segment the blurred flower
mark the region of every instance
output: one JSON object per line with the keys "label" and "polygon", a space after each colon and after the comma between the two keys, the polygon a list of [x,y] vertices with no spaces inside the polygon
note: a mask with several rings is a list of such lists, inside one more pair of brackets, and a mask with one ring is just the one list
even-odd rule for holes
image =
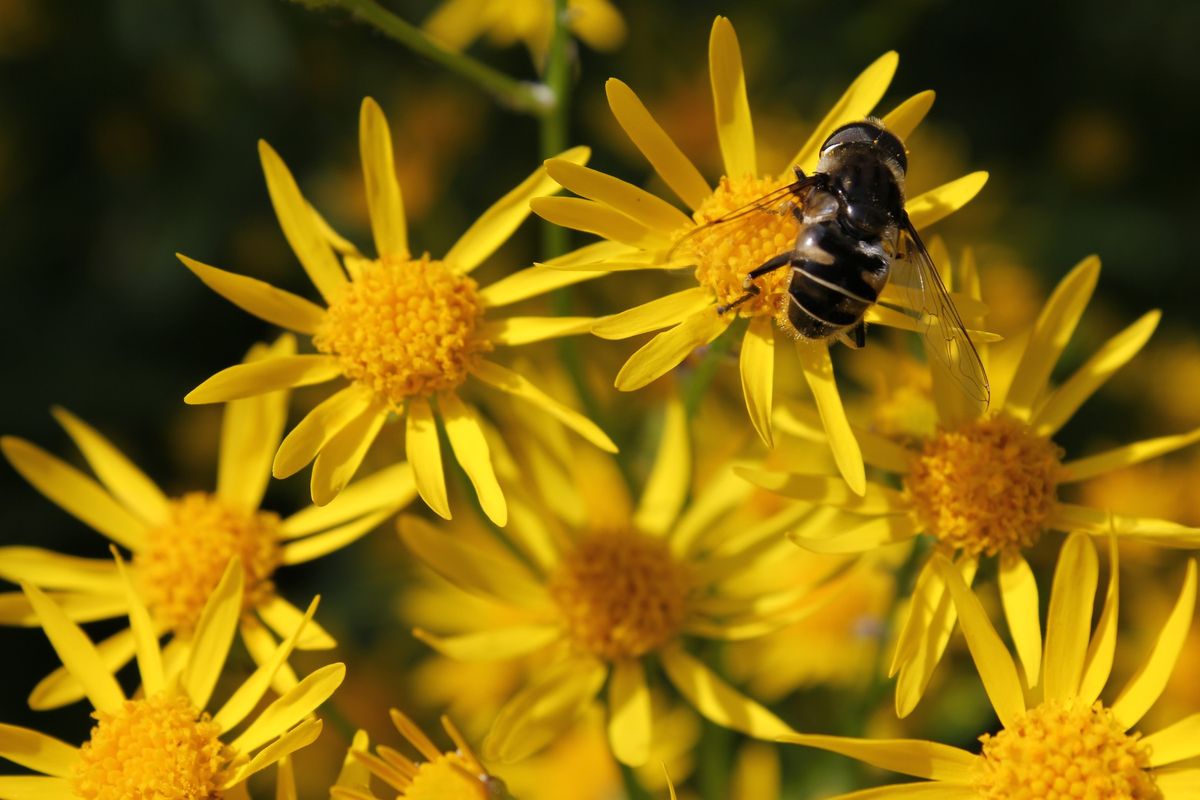
{"label": "blurred flower", "polygon": [[492,615],[459,615],[466,632],[442,637],[418,628],[414,633],[444,655],[466,661],[502,661],[545,650],[553,656],[500,711],[483,746],[484,757],[506,762],[527,757],[558,737],[587,708],[607,681],[609,743],[616,758],[632,766],[646,763],[656,727],[646,669],[660,663],[669,681],[697,710],[715,723],[761,738],[773,738],[789,727],[768,710],[739,693],[682,645],[685,635],[725,642],[759,636],[813,611],[806,592],[790,587],[779,591],[732,594],[724,584],[788,547],[778,534],[807,516],[808,506],[793,503],[767,519],[747,518],[739,505],[752,490],[728,470],[695,491],[696,501],[687,506],[692,461],[682,404],[669,403],[657,455],[636,509],[613,462],[589,449],[557,451],[526,439],[530,452],[518,468],[505,464],[504,473],[519,473],[521,490],[512,491],[512,525],[506,530],[524,561],[499,540],[485,548],[406,515],[398,522],[402,539],[419,559],[461,589],[521,613],[521,622],[497,628],[487,624]]}
{"label": "blurred flower", "polygon": [[[128,700],[105,662],[105,656],[51,598],[32,586],[24,586],[30,605],[64,665],[83,687],[97,721],[87,742],[78,748],[32,730],[4,724],[0,755],[41,775],[0,777],[0,796],[11,798],[74,798],[78,800],[127,800],[131,798],[191,798],[244,797],[247,778],[317,739],[323,723],[310,715],[333,694],[344,678],[345,666],[336,662],[313,672],[257,714],[253,713],[293,648],[316,607],[315,599],[292,633],[213,715],[206,710],[224,666],[243,604],[243,572],[240,560],[233,557],[202,613],[193,643],[174,652],[160,651],[150,614],[140,601],[131,576],[118,558],[116,579],[126,598],[143,691]],[[249,720],[249,724],[228,742],[221,738]]]}
{"label": "blurred flower", "polygon": [[[350,382],[312,410],[284,439],[271,467],[276,478],[288,477],[313,462],[311,489],[315,504],[326,505],[342,490],[391,416],[404,420],[406,453],[421,497],[441,517],[450,518],[434,400],[455,457],[468,475],[489,518],[503,527],[508,508],[496,478],[476,410],[462,401],[458,393],[469,378],[529,402],[532,426],[550,415],[600,447],[615,452],[615,446],[597,426],[544,393],[523,376],[486,358],[498,346],[514,346],[586,331],[593,320],[579,317],[514,317],[487,319],[489,311],[596,275],[535,267],[520,271],[481,289],[469,274],[505,242],[528,215],[528,200],[557,190],[541,168],[484,213],[441,260],[410,255],[400,188],[396,180],[391,139],[383,112],[370,97],[361,104],[360,133],[364,178],[379,259],[368,259],[335,233],[306,201],[281,158],[263,141],[259,146],[269,191],[286,238],[327,304],[327,309],[268,284],[180,257],[207,285],[240,307],[268,321],[310,336],[319,354],[278,356],[222,370],[187,395],[188,403],[213,403],[342,378]],[[594,246],[560,259],[559,264],[604,257]],[[563,153],[565,160],[581,163],[589,156],[585,147]]]}
{"label": "blurred flower", "polygon": [[[446,0],[424,23],[425,32],[450,49],[461,50],[485,34],[495,46],[506,47],[520,40],[527,48],[537,65],[543,64],[549,47],[554,25],[554,0]],[[596,50],[614,50],[623,42],[626,34],[626,25],[619,11],[607,0],[568,0],[566,21],[571,33]]]}
{"label": "blurred flower", "polygon": [[[1092,256],[1082,262],[1058,285],[1029,334],[1017,338],[1010,352],[1020,356],[1011,369],[981,343],[981,355],[991,361],[993,408],[988,412],[964,393],[942,363],[930,356],[939,429],[913,447],[861,429],[855,430],[868,463],[895,476],[904,488],[901,492],[882,482],[869,482],[864,496],[853,495],[826,475],[743,468],[741,474],[756,485],[791,498],[821,503],[868,519],[833,536],[794,537],[800,545],[817,553],[867,552],[884,545],[912,540],[924,532],[936,538],[939,552],[955,557],[960,576],[970,584],[982,556],[999,556],[999,579],[1004,609],[1029,686],[1038,684],[1042,635],[1032,610],[1038,607],[1037,583],[1022,552],[1035,544],[1045,529],[1107,534],[1174,547],[1200,547],[1200,530],[1160,519],[1112,515],[1108,510],[1062,502],[1058,497],[1058,486],[1086,480],[1200,441],[1200,430],[1136,443],[1066,463],[1052,438],[1109,376],[1134,357],[1153,332],[1161,315],[1151,311],[1105,344],[1057,390],[1048,387],[1050,375],[1089,302],[1099,276],[1100,261]],[[896,711],[904,717],[917,705],[948,641],[957,617],[934,559],[928,560],[918,575],[911,608],[900,633],[890,672],[898,672]],[[780,419],[797,419],[800,432],[820,430],[817,411],[796,407]],[[958,281],[978,299],[978,281],[971,261],[962,261]]]}
{"label": "blurred flower", "polygon": [[[787,321],[789,270],[779,269],[760,278],[760,294],[743,303],[748,272],[794,247],[799,224],[792,214],[742,214],[740,221],[709,230],[703,224],[737,211],[796,180],[793,167],[810,174],[817,168],[821,145],[836,128],[867,116],[885,92],[898,63],[896,53],[885,54],[860,75],[782,171],[760,174],[738,42],[732,24],[725,17],[716,17],[709,42],[710,76],[725,172],[715,191],[656,121],[630,88],[615,78],[607,83],[608,102],[620,125],[664,181],[692,211],[691,216],[653,194],[618,179],[561,159],[547,161],[547,173],[579,198],[538,198],[532,202],[533,211],[553,223],[591,233],[632,248],[613,257],[575,265],[574,269],[614,271],[695,267],[696,286],[646,303],[600,321],[592,331],[603,338],[622,339],[666,328],[632,356],[617,375],[616,387],[624,392],[639,389],[677,367],[693,350],[714,341],[740,317],[749,318],[740,357],[743,390],[752,423],[766,444],[772,445],[771,409],[774,380],[776,325],[786,332],[794,327]],[[862,492],[865,479],[861,450],[850,432],[834,378],[826,340],[796,339],[795,346],[805,375],[820,407],[840,469],[855,492]],[[914,226],[926,227],[962,207],[984,186],[986,173],[973,173],[906,202]],[[908,136],[932,106],[932,91],[911,97],[883,119],[887,127],[902,139]],[[866,312],[865,321],[915,330],[916,324],[909,315],[877,303]],[[880,302],[906,306],[905,293],[893,287],[882,292]],[[736,315],[716,310],[739,301]]]}
{"label": "blurred flower", "polygon": [[[243,641],[257,663],[266,665],[276,650],[276,639],[293,633],[303,614],[275,591],[273,579],[277,568],[315,560],[348,545],[375,528],[416,496],[411,473],[404,464],[375,473],[348,488],[337,502],[323,508],[309,507],[286,518],[259,508],[269,479],[269,466],[286,418],[287,391],[278,391],[229,403],[224,410],[216,492],[191,492],[171,499],[103,436],[64,408],[52,412],[82,452],[100,482],[26,441],[12,436],[0,440],[5,457],[26,480],[54,503],[133,555],[131,574],[138,602],[149,608],[155,636],[173,635],[165,650],[173,656],[195,642],[204,609],[232,557],[240,563],[245,575],[244,603],[238,622]],[[32,546],[0,547],[0,577],[48,589],[66,616],[78,623],[128,615],[131,605],[112,561],[72,557]],[[34,689],[28,702],[36,709],[54,708],[83,698],[84,685],[65,667],[52,673]],[[136,631],[126,628],[97,645],[109,669],[115,673],[136,654]],[[22,594],[0,593],[0,624],[37,625],[39,621]],[[287,334],[271,346],[255,345],[246,357],[249,366],[294,353],[294,339]],[[330,649],[337,644],[316,622],[310,622],[296,645],[302,649]],[[278,689],[285,690],[297,681],[291,667],[285,663],[274,673]]]}
{"label": "blurred flower", "polygon": [[[962,619],[963,632],[982,682],[1003,729],[996,734],[981,736],[982,752],[977,755],[952,746],[921,740],[877,740],[796,734],[785,736],[785,741],[833,751],[887,770],[913,776],[926,782],[897,784],[841,797],[937,798],[969,800],[1009,800],[1020,797],[1073,797],[1112,800],[1182,800],[1195,796],[1200,770],[1175,765],[1200,756],[1195,714],[1148,737],[1131,730],[1157,701],[1175,665],[1192,620],[1196,597],[1196,563],[1190,560],[1183,587],[1149,658],[1109,705],[1098,699],[1110,676],[1117,639],[1118,572],[1116,539],[1112,542],[1109,587],[1096,631],[1091,635],[1093,604],[1098,582],[1098,558],[1088,534],[1075,533],[1061,550],[1050,599],[1045,645],[1037,654],[1044,660],[1044,682],[1037,693],[1029,693],[1010,654],[956,565],[939,554],[933,561]],[[1035,617],[1023,627],[1039,628],[1037,605],[1025,607],[1019,613]]]}

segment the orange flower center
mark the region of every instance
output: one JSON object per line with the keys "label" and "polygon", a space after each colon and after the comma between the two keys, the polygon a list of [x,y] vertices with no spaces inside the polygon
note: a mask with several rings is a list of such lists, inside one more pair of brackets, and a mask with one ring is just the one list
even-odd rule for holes
{"label": "orange flower center", "polygon": [[953,431],[942,431],[928,440],[905,479],[905,487],[920,523],[946,547],[973,555],[992,555],[1009,548],[1026,548],[1035,544],[1057,504],[1056,489],[1062,451],[1048,438],[1035,434],[1028,425],[1005,414],[974,420]]}
{"label": "orange flower center", "polygon": [[275,592],[271,576],[280,562],[279,516],[269,512],[249,512],[229,506],[214,495],[196,492],[171,501],[167,520],[150,532],[146,547],[134,554],[134,563],[138,584],[153,615],[176,633],[186,635],[192,631],[205,605],[233,557],[241,558],[245,576],[244,606],[249,609],[267,600]]}
{"label": "orange flower center", "polygon": [[380,401],[400,408],[408,397],[422,397],[461,386],[480,355],[493,347],[481,334],[484,309],[474,279],[455,273],[443,261],[431,260],[427,253],[418,260],[381,260],[362,262],[359,273],[330,305],[312,342],[320,352],[338,356],[345,377],[372,390]]}
{"label": "orange flower center", "polygon": [[560,611],[570,638],[583,651],[610,661],[640,656],[663,645],[678,633],[685,618],[690,582],[685,568],[673,558],[665,541],[635,532],[598,532],[583,540],[561,563],[549,580],[549,590]]}
{"label": "orange flower center", "polygon": [[1025,713],[1010,726],[994,736],[982,736],[983,750],[976,769],[975,784],[982,800],[1053,800],[1073,798],[1103,800],[1156,800],[1161,797],[1149,768],[1149,750],[1136,734],[1126,734],[1110,710],[1097,703],[1089,707],[1074,702],[1047,701]]}
{"label": "orange flower center", "polygon": [[196,710],[185,696],[172,693],[161,693],[150,697],[128,700],[114,713],[97,711],[92,715],[99,722],[93,729],[89,740],[80,748],[78,761],[72,766],[72,781],[75,795],[83,800],[219,800],[233,754],[219,739],[220,727],[207,715]]}

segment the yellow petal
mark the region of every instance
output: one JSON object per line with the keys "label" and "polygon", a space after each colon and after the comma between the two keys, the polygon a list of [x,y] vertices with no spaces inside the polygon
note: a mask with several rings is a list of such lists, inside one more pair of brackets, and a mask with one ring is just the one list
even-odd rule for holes
{"label": "yellow petal", "polygon": [[979,796],[975,783],[951,783],[939,782],[915,782],[882,786],[839,795],[832,800],[978,800]]}
{"label": "yellow petal", "polygon": [[63,665],[82,686],[87,697],[96,710],[113,713],[119,709],[125,698],[109,667],[104,663],[99,652],[85,633],[60,610],[48,597],[35,587],[23,583],[22,588],[40,621],[44,631]]}
{"label": "yellow petal", "polygon": [[125,594],[129,607],[130,628],[135,641],[138,669],[144,691],[147,696],[153,695],[163,690],[166,685],[162,657],[158,639],[159,634],[146,607],[139,596],[122,558],[114,547],[112,553],[125,589]]}
{"label": "yellow petal", "polygon": [[451,518],[446,490],[444,473],[436,423],[432,410],[427,400],[414,397],[408,402],[405,443],[407,459],[412,468],[418,493],[427,505],[436,513],[445,519]]}
{"label": "yellow petal", "polygon": [[325,309],[297,295],[275,287],[263,281],[216,268],[177,253],[176,257],[207,286],[238,307],[268,322],[299,333],[313,335],[324,319]]}
{"label": "yellow petal", "polygon": [[357,730],[354,735],[335,784],[338,787],[342,787],[368,789],[370,784],[370,773],[355,755],[357,753],[366,753],[369,748],[369,736],[364,730]]}
{"label": "yellow petal", "polygon": [[369,407],[373,397],[359,385],[353,384],[328,397],[309,412],[283,440],[275,454],[272,466],[272,473],[277,480],[290,477],[312,461],[328,442]]}
{"label": "yellow petal", "polygon": [[909,511],[912,505],[901,492],[874,482],[868,483],[860,493],[853,493],[841,478],[825,475],[782,472],[738,466],[733,469],[739,475],[760,488],[795,499],[843,509],[866,515],[895,514]]}
{"label": "yellow petal", "polygon": [[205,605],[190,643],[189,657],[182,673],[181,686],[197,709],[205,708],[226,661],[242,609],[244,576],[241,558],[236,556],[231,559],[220,581]]}
{"label": "yellow petal", "polygon": [[656,535],[665,534],[674,523],[686,499],[691,483],[691,453],[686,413],[682,403],[676,395],[672,395],[666,404],[662,433],[652,469],[646,480],[643,491],[633,518],[634,526],[637,530]]}
{"label": "yellow petal", "polygon": [[[480,299],[490,308],[500,307],[549,292],[561,287],[603,276],[602,266],[595,266],[595,262],[625,254],[638,252],[623,245],[601,240],[540,264],[512,273],[480,290]],[[581,273],[569,271],[578,267],[589,270]]]}
{"label": "yellow petal", "polygon": [[561,639],[563,633],[558,627],[549,625],[514,625],[453,636],[438,636],[419,628],[413,630],[413,636],[443,655],[456,661],[489,662],[517,658],[541,649]]}
{"label": "yellow petal", "polygon": [[363,515],[386,508],[395,509],[408,504],[415,495],[415,485],[412,471],[407,463],[402,462],[374,473],[351,484],[345,489],[329,504],[322,507],[310,506],[283,520],[281,527],[281,536],[286,539],[297,538],[345,523]]}
{"label": "yellow petal", "polygon": [[1091,256],[1079,263],[1058,285],[1041,312],[1017,369],[1005,403],[1007,410],[1022,419],[1027,419],[1045,391],[1052,370],[1074,331],[1093,293],[1099,274],[1100,262],[1097,257]]}
{"label": "yellow petal", "polygon": [[771,423],[774,376],[774,324],[769,317],[757,316],[752,318],[745,334],[739,361],[743,394],[751,421],[761,440],[769,448],[774,447]]}
{"label": "yellow petal", "polygon": [[323,355],[296,355],[271,358],[230,367],[215,374],[190,392],[184,399],[188,404],[203,404],[229,401],[279,390],[327,382],[341,375],[341,364],[335,356]]}
{"label": "yellow petal", "polygon": [[[479,265],[508,240],[529,214],[531,200],[559,192],[559,185],[548,175],[545,167],[539,167],[532,174],[483,213],[451,248],[445,256],[445,262],[458,272],[467,273]],[[562,163],[580,165],[586,163],[591,151],[586,147],[575,147],[557,156]]]}
{"label": "yellow petal", "polygon": [[16,583],[27,582],[40,588],[71,589],[105,595],[122,594],[123,588],[119,576],[109,561],[68,556],[40,548],[20,546],[0,547],[0,578]]}
{"label": "yellow petal", "polygon": [[1171,521],[1153,518],[1116,515],[1103,510],[1059,502],[1056,506],[1054,513],[1045,526],[1053,529],[1067,531],[1082,530],[1095,534],[1131,537],[1169,547],[1200,547],[1200,528],[1185,526]]}
{"label": "yellow petal", "polygon": [[1094,703],[1104,689],[1109,677],[1115,653],[1119,604],[1119,560],[1116,536],[1109,536],[1109,582],[1101,615],[1089,645],[1085,660],[1084,671],[1078,695],[1081,701],[1086,704]]}
{"label": "yellow petal", "polygon": [[1194,713],[1155,733],[1142,739],[1142,743],[1147,749],[1150,755],[1149,765],[1153,767],[1160,767],[1200,756],[1200,713]]}
{"label": "yellow petal", "polygon": [[132,514],[95,481],[78,470],[31,443],[19,438],[9,436],[0,438],[0,449],[17,472],[38,491],[65,511],[115,542],[135,551],[143,546],[148,526]]}
{"label": "yellow petal", "polygon": [[913,226],[919,229],[923,229],[943,219],[963,207],[981,191],[988,179],[988,172],[977,171],[935,188],[907,201],[905,207]]}
{"label": "yellow petal", "polygon": [[909,515],[892,515],[878,517],[848,530],[832,536],[820,537],[790,535],[789,539],[799,546],[811,552],[827,554],[871,552],[880,547],[911,540],[920,533],[920,525]]}
{"label": "yellow petal", "polygon": [[278,764],[276,784],[276,800],[298,800],[295,775],[290,757],[284,757],[279,760]]}
{"label": "yellow petal", "polygon": [[594,234],[606,239],[632,247],[648,250],[664,250],[670,247],[671,241],[669,237],[605,205],[585,199],[564,197],[540,197],[531,201],[530,207],[534,213],[551,223],[571,229]]}
{"label": "yellow petal", "polygon": [[0,723],[0,757],[48,776],[63,778],[72,778],[74,766],[79,759],[78,749],[58,739],[26,728]]}
{"label": "yellow petal", "polygon": [[1182,589],[1175,605],[1163,626],[1149,656],[1139,670],[1131,678],[1111,706],[1114,716],[1127,729],[1135,725],[1159,698],[1173,671],[1189,632],[1196,602],[1197,569],[1195,560],[1190,558]]}
{"label": "yellow petal", "polygon": [[[27,699],[32,710],[51,710],[77,702],[87,696],[85,684],[66,667],[60,667],[37,683]],[[132,629],[126,628],[95,645],[95,649],[104,668],[114,675],[134,657],[136,648],[135,639]],[[61,607],[61,596],[48,595],[65,613],[68,609]]]}
{"label": "yellow petal", "polygon": [[560,337],[590,332],[595,320],[591,317],[511,317],[488,323],[483,334],[486,339],[496,345],[518,346]]}
{"label": "yellow petal", "polygon": [[613,663],[608,684],[608,735],[613,754],[621,763],[635,767],[645,764],[649,760],[652,737],[651,695],[647,685],[643,666],[639,659],[623,659]]}
{"label": "yellow petal", "polygon": [[328,504],[338,495],[354,476],[371,446],[374,442],[389,414],[385,408],[375,405],[369,407],[329,440],[314,460],[311,478],[311,494],[314,503],[319,506]]}
{"label": "yellow petal", "polygon": [[252,775],[270,766],[290,754],[310,744],[319,737],[322,727],[322,721],[314,718],[302,722],[256,754],[249,762],[242,765],[226,782],[223,788],[227,790],[244,782]]}
{"label": "yellow petal", "polygon": [[596,321],[591,330],[598,337],[606,339],[621,339],[673,326],[713,305],[711,290],[701,286],[670,294]]}
{"label": "yellow petal", "polygon": [[1041,436],[1051,436],[1061,428],[1087,399],[1114,373],[1134,357],[1142,348],[1153,333],[1161,317],[1161,311],[1151,311],[1102,346],[1065,382],[1049,394],[1033,416],[1032,421],[1036,433]]}
{"label": "yellow petal", "polygon": [[725,331],[731,322],[730,318],[717,313],[714,307],[708,307],[695,313],[676,326],[655,336],[628,359],[617,375],[615,385],[620,391],[632,391],[642,388],[675,368],[696,348],[709,344]]}
{"label": "yellow petal", "polygon": [[[48,594],[68,618],[78,623],[88,622],[121,616],[128,611],[124,595],[98,595],[91,592],[71,592],[53,591]],[[19,591],[13,592],[0,592],[0,625],[10,625],[24,627],[41,627],[38,619],[24,594]]]}
{"label": "yellow petal", "polygon": [[368,96],[361,104],[359,139],[364,182],[371,225],[377,252],[380,257],[391,256],[401,259],[409,258],[405,215],[401,191],[396,175],[393,146],[387,121],[378,104]]}
{"label": "yellow petal", "polygon": [[155,524],[165,520],[169,503],[158,486],[108,440],[91,427],[62,407],[53,407],[51,413],[77,445],[95,474],[114,497],[148,523]]}
{"label": "yellow petal", "polygon": [[[264,665],[272,661],[272,656],[280,645],[274,633],[253,614],[244,614],[239,621],[239,632],[242,643],[259,669]],[[267,681],[269,687],[277,694],[283,694],[298,684],[299,680],[291,665],[284,661]]]}
{"label": "yellow petal", "polygon": [[264,141],[259,141],[259,152],[271,200],[285,237],[311,280],[327,303],[337,297],[345,286],[347,279],[335,255],[289,170],[275,151]]}
{"label": "yellow petal", "polygon": [[[859,443],[866,463],[897,474],[906,474],[910,468],[913,455],[908,449],[886,437],[852,425],[856,439]],[[823,424],[815,408],[792,405],[778,408],[774,411],[774,426],[794,436],[811,441],[827,441]]]}
{"label": "yellow petal", "polygon": [[781,796],[781,760],[779,750],[772,744],[754,741],[750,741],[740,745],[735,759],[733,773],[730,780],[729,800],[759,800],[763,798],[777,798]]}
{"label": "yellow petal", "polygon": [[808,342],[797,339],[796,348],[807,383],[812,393],[825,428],[831,450],[839,470],[853,492],[862,495],[866,490],[865,468],[860,448],[848,421],[834,377],[832,364],[827,346],[821,342]]}
{"label": "yellow petal", "polygon": [[1018,550],[1006,550],[1001,553],[999,572],[1001,598],[1006,620],[1025,676],[1027,686],[1032,687],[1038,685],[1042,656],[1042,642],[1039,601],[1036,580],[1028,563]]}
{"label": "yellow petal", "polygon": [[1082,481],[1123,467],[1142,462],[1190,445],[1200,440],[1200,427],[1186,433],[1156,438],[1133,443],[1092,456],[1068,462],[1062,465],[1058,477],[1060,482],[1065,483]]}
{"label": "yellow petal", "polygon": [[930,780],[968,783],[973,780],[978,756],[958,748],[934,742],[914,739],[866,739],[793,733],[780,737],[779,741],[813,747],[841,754],[883,769]]}
{"label": "yellow petal", "polygon": [[[258,510],[269,481],[272,459],[279,446],[287,415],[288,392],[284,390],[233,401],[225,405],[221,433],[218,464],[217,494],[223,501],[249,512]],[[257,362],[268,358],[293,355],[296,343],[291,335],[285,335],[270,347],[261,344],[253,346],[246,357],[246,363]]]}
{"label": "yellow petal", "polygon": [[661,664],[672,684],[703,716],[717,724],[756,738],[774,739],[793,733],[790,727],[764,707],[738,692],[698,660],[691,656],[677,643],[671,643],[660,651]]}
{"label": "yellow petal", "polygon": [[1157,789],[1162,795],[1163,800],[1197,800],[1196,788],[1200,783],[1200,768],[1183,768],[1185,769],[1159,770],[1154,773],[1154,782]]}
{"label": "yellow petal", "polygon": [[615,78],[611,78],[604,84],[609,105],[616,119],[626,134],[663,180],[685,204],[694,210],[700,207],[713,191],[694,165],[654,119],[637,96],[626,84]]}
{"label": "yellow petal", "polygon": [[604,451],[612,453],[617,452],[617,447],[605,433],[591,421],[550,397],[523,376],[511,370],[489,361],[482,361],[472,369],[472,375],[488,385],[524,400],[532,404]]}
{"label": "yellow petal", "polygon": [[882,118],[886,128],[905,142],[908,138],[929,112],[935,100],[935,93],[931,90],[926,90],[910,97]]}
{"label": "yellow petal", "polygon": [[678,556],[691,555],[703,541],[705,534],[711,531],[715,522],[749,495],[751,487],[726,465],[714,477],[707,481],[684,510],[671,534],[670,541],[672,552]]}
{"label": "yellow petal", "polygon": [[483,755],[485,759],[506,763],[524,759],[559,737],[579,716],[602,688],[607,670],[595,659],[574,658],[540,670],[532,682],[508,701],[498,714],[483,744]]}
{"label": "yellow petal", "polygon": [[813,131],[809,138],[789,164],[785,174],[786,179],[791,177],[791,166],[798,166],[807,173],[813,172],[816,167],[821,147],[834,130],[849,122],[858,121],[868,116],[885,93],[897,68],[899,58],[896,52],[890,51],[881,56],[863,71],[852,83]]}
{"label": "yellow petal", "polygon": [[553,159],[546,162],[546,172],[563,187],[580,196],[606,205],[648,227],[669,234],[681,229],[690,228],[694,223],[687,215],[655,195],[619,179],[565,160]]}
{"label": "yellow petal", "polygon": [[1023,692],[1014,662],[989,620],[978,598],[963,580],[956,568],[944,556],[934,555],[934,561],[953,599],[961,621],[961,627],[986,692],[1003,726],[1008,727],[1025,711]]}
{"label": "yellow petal", "polygon": [[302,650],[323,650],[336,648],[337,642],[321,626],[318,622],[284,599],[276,595],[264,603],[260,603],[256,608],[263,621],[280,637],[285,639],[292,636],[297,629],[302,630],[296,641],[296,648]]}
{"label": "yellow petal", "polygon": [[301,680],[297,686],[271,703],[255,719],[230,745],[237,751],[244,753],[251,752],[288,730],[291,726],[306,718],[331,696],[344,680],[346,669],[343,663],[334,663],[314,671]]}
{"label": "yellow petal", "polygon": [[489,447],[476,414],[451,391],[439,396],[439,405],[447,435],[456,459],[468,476],[485,513],[496,526],[503,527],[507,524],[508,512],[504,494],[497,480],[493,467]]}
{"label": "yellow petal", "polygon": [[709,45],[709,63],[717,132],[726,175],[735,178],[758,175],[753,128],[747,96],[740,50],[735,31],[730,21],[722,16],[716,16],[711,31]]}
{"label": "yellow petal", "polygon": [[0,795],[7,800],[75,800],[76,796],[73,786],[73,781],[65,778],[27,775],[13,776],[0,776]]}
{"label": "yellow petal", "polygon": [[362,517],[352,522],[309,537],[293,541],[283,546],[281,556],[281,563],[290,565],[308,562],[344,548],[375,529],[395,513],[396,508],[385,508],[384,510]]}
{"label": "yellow petal", "polygon": [[1089,536],[1084,533],[1078,532],[1071,535],[1062,547],[1054,577],[1047,620],[1044,665],[1044,696],[1048,699],[1063,700],[1077,696],[1082,677],[1089,638],[1094,596],[1098,579],[1098,565],[1096,553]]}

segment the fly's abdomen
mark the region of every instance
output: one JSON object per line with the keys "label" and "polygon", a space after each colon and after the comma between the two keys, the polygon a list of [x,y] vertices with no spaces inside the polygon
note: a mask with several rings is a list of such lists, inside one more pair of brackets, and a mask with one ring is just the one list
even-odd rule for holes
{"label": "fly's abdomen", "polygon": [[806,225],[798,238],[792,267],[787,314],[789,320],[801,336],[812,339],[825,339],[855,325],[875,302],[887,279],[890,262],[880,242],[859,240],[847,235],[835,220]]}

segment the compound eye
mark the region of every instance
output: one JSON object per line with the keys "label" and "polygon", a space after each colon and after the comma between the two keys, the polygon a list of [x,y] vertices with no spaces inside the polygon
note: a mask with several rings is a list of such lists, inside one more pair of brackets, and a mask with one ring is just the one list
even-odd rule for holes
{"label": "compound eye", "polygon": [[907,169],[907,155],[904,145],[896,135],[889,131],[885,130],[881,130],[876,142],[877,146],[887,155],[897,163],[901,171],[906,173]]}
{"label": "compound eye", "polygon": [[848,144],[872,144],[883,131],[878,124],[868,121],[859,121],[846,124],[837,129],[826,139],[821,149],[822,154],[836,147]]}

